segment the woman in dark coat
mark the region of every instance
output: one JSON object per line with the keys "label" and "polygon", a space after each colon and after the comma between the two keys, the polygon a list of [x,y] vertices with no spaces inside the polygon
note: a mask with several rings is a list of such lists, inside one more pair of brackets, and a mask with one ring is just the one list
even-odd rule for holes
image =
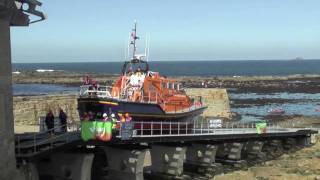
{"label": "woman in dark coat", "polygon": [[62,132],[67,132],[67,116],[65,112],[64,113],[63,109],[60,108],[59,112],[59,116],[61,127]]}
{"label": "woman in dark coat", "polygon": [[54,116],[52,110],[49,110],[49,111],[46,116],[45,121],[47,128],[49,131],[49,133],[54,134]]}

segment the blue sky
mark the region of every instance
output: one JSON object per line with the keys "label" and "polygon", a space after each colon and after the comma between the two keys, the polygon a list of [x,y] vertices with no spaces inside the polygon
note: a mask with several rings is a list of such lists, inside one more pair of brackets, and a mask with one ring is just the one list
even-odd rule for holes
{"label": "blue sky", "polygon": [[147,32],[151,34],[150,60],[222,60],[259,59],[291,59],[299,56],[308,59],[315,59],[320,58],[320,0],[314,0],[209,0],[106,0],[92,0],[88,1],[80,0],[41,0],[43,5],[40,9],[49,15],[47,20],[33,24],[28,27],[15,27],[11,29],[12,49],[12,56],[13,62],[55,62],[122,61],[124,57],[124,51],[134,20],[138,20],[138,33],[142,38],[140,47],[142,51],[144,44],[143,38]]}

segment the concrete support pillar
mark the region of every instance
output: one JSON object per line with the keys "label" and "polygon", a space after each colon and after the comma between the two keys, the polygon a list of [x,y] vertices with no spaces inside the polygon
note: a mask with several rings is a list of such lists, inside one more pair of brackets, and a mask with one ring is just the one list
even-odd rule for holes
{"label": "concrete support pillar", "polygon": [[[219,145],[217,153],[217,161],[222,163],[225,165],[233,167],[238,169],[247,167],[247,162],[244,160],[242,160],[242,153],[243,145],[245,144],[238,142],[232,142],[230,143],[224,143]],[[229,170],[230,169],[225,167],[225,172],[228,172]]]}
{"label": "concrete support pillar", "polygon": [[228,156],[228,159],[236,160],[240,160],[241,158],[241,152],[243,147],[243,143],[239,143],[235,142],[231,144],[230,149]]}
{"label": "concrete support pillar", "polygon": [[267,141],[264,145],[262,151],[266,153],[267,157],[267,159],[273,159],[282,155],[283,153],[283,151],[282,140],[278,139],[272,139],[274,140]]}
{"label": "concrete support pillar", "polygon": [[38,170],[36,166],[37,165],[31,162],[26,164],[21,165],[21,167],[19,168],[23,174],[25,178],[25,180],[39,180],[39,174]]}
{"label": "concrete support pillar", "polygon": [[224,143],[220,145],[219,145],[217,153],[217,157],[222,158],[226,158],[232,160],[240,160],[241,158],[241,152],[243,147],[243,143],[235,142],[231,142],[233,143]]}
{"label": "concrete support pillar", "polygon": [[248,164],[252,165],[257,163],[261,163],[265,161],[266,159],[266,155],[262,150],[264,143],[265,142],[259,141],[249,141],[245,143],[244,146],[242,153],[242,157],[243,157],[247,160]]}
{"label": "concrete support pillar", "polygon": [[315,137],[315,136],[313,133],[310,138],[310,136],[297,137],[296,140],[297,146],[304,147],[310,146],[312,143],[312,136]]}
{"label": "concrete support pillar", "polygon": [[221,164],[217,163],[215,163],[215,158],[218,145],[204,144],[191,144],[193,145],[187,147],[186,156],[186,161],[184,164],[184,171],[186,171],[196,173],[203,175],[208,178],[212,178],[214,175],[219,174],[222,172]]}
{"label": "concrete support pillar", "polygon": [[183,173],[183,164],[186,153],[186,147],[164,146],[166,145],[153,145],[151,151],[150,149],[152,163],[151,168],[152,173],[160,173],[169,175],[174,176],[181,176]]}
{"label": "concrete support pillar", "polygon": [[5,6],[15,2],[10,2],[7,0],[0,0],[0,63],[1,61],[0,70],[0,140],[0,154],[1,158],[0,165],[0,179],[4,179],[8,180],[13,179],[21,179],[22,177],[18,178],[18,172],[16,169],[16,164],[14,142],[14,134],[12,100],[12,88],[11,83],[12,79],[11,66],[11,58],[10,35],[10,10]]}
{"label": "concrete support pillar", "polygon": [[287,152],[293,152],[297,150],[298,149],[297,145],[297,141],[296,138],[287,138],[283,140],[283,149]]}
{"label": "concrete support pillar", "polygon": [[126,180],[130,179],[131,180],[142,180],[144,179],[143,172],[143,166],[146,153],[147,149],[139,150],[124,149],[118,148],[110,147],[106,147],[104,148],[107,158],[109,170],[108,175],[108,179]]}
{"label": "concrete support pillar", "polygon": [[217,149],[217,145],[213,145],[207,144],[209,145],[203,144],[192,144],[192,146],[190,146],[187,148],[186,155],[186,162],[190,163],[199,164],[210,165],[215,162],[215,158]]}
{"label": "concrete support pillar", "polygon": [[48,179],[59,180],[63,179],[74,180],[91,180],[91,171],[94,154],[74,153],[61,153],[57,154],[52,154],[49,158],[42,161],[38,162],[37,166],[39,174],[41,179]]}

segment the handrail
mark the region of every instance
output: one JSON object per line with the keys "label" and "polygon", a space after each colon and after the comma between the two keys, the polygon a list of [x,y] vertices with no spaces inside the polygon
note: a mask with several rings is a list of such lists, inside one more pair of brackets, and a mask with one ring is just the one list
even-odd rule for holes
{"label": "handrail", "polygon": [[[55,140],[61,137],[65,137],[65,139],[61,139],[67,142],[69,141],[69,137],[68,135],[73,132],[79,132],[80,130],[80,125],[77,123],[68,123],[70,124],[61,125],[56,127],[52,129],[47,130],[43,132],[37,133],[35,133],[31,135],[23,136],[25,138],[32,137],[32,143],[33,141],[31,148],[32,146],[33,152],[31,153],[36,153],[38,152],[37,149],[38,146],[44,144],[48,142],[50,142],[50,144],[49,148],[52,148],[54,140]],[[55,135],[51,135],[47,138],[41,139],[39,141],[39,136],[41,135],[48,134],[53,130],[60,128],[68,127],[68,125],[73,125],[70,127],[72,127],[71,131],[62,132],[61,134]],[[18,135],[17,138],[17,145],[16,143],[18,155],[18,157],[21,153],[21,148],[22,150],[21,143],[21,139],[22,135]],[[77,126],[74,126],[75,125]]]}
{"label": "handrail", "polygon": [[[169,122],[161,121],[157,122],[153,121],[150,122],[146,121],[136,121],[132,122],[134,128],[135,126],[134,132],[132,137],[142,137],[165,136],[175,136],[196,135],[208,135],[212,134],[213,135],[217,133],[231,134],[242,133],[253,133],[257,134],[264,133],[261,128],[257,128],[256,124],[257,122],[244,123],[236,122],[228,122],[217,124],[204,120],[201,121],[187,122],[177,122],[167,121]],[[291,129],[285,128],[280,127],[277,123],[266,123],[264,129],[270,132],[278,133],[281,132],[288,132],[297,129],[292,127]],[[120,132],[117,138],[121,138],[121,131],[122,126],[120,126]]]}
{"label": "handrail", "polygon": [[95,87],[92,85],[82,85],[81,87],[80,85],[80,90],[79,95],[82,96],[92,96],[107,97],[111,97],[111,92],[110,94],[112,87],[110,86],[105,86],[97,85],[97,87]]}

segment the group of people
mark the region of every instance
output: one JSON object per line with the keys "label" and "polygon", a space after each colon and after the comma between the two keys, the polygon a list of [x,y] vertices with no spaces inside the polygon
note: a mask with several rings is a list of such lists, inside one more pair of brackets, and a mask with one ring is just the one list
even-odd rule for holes
{"label": "group of people", "polygon": [[133,72],[128,73],[129,81],[130,82],[129,87],[127,90],[128,95],[128,99],[132,101],[137,101],[141,99],[142,98],[141,96],[142,92],[141,88],[143,87],[144,79],[145,79],[145,75],[141,70],[139,67],[137,71],[133,73]]}
{"label": "group of people", "polygon": [[121,114],[123,113],[114,114],[116,113],[105,113],[107,112],[101,113],[102,112],[95,113],[91,111],[87,112],[89,113],[85,112],[84,113],[82,117],[81,115],[81,121],[99,121],[108,122],[112,122],[112,128],[115,129],[117,128],[117,124],[125,122],[131,122],[132,118],[129,114],[130,113]]}
{"label": "group of people", "polygon": [[[45,122],[47,129],[48,130],[50,134],[54,134],[55,132],[55,128],[54,126],[55,124],[54,120],[55,118],[52,110],[50,109],[47,114],[45,118]],[[59,116],[61,131],[63,132],[67,132],[67,116],[65,112],[64,112],[62,108],[60,108],[59,111]]]}

